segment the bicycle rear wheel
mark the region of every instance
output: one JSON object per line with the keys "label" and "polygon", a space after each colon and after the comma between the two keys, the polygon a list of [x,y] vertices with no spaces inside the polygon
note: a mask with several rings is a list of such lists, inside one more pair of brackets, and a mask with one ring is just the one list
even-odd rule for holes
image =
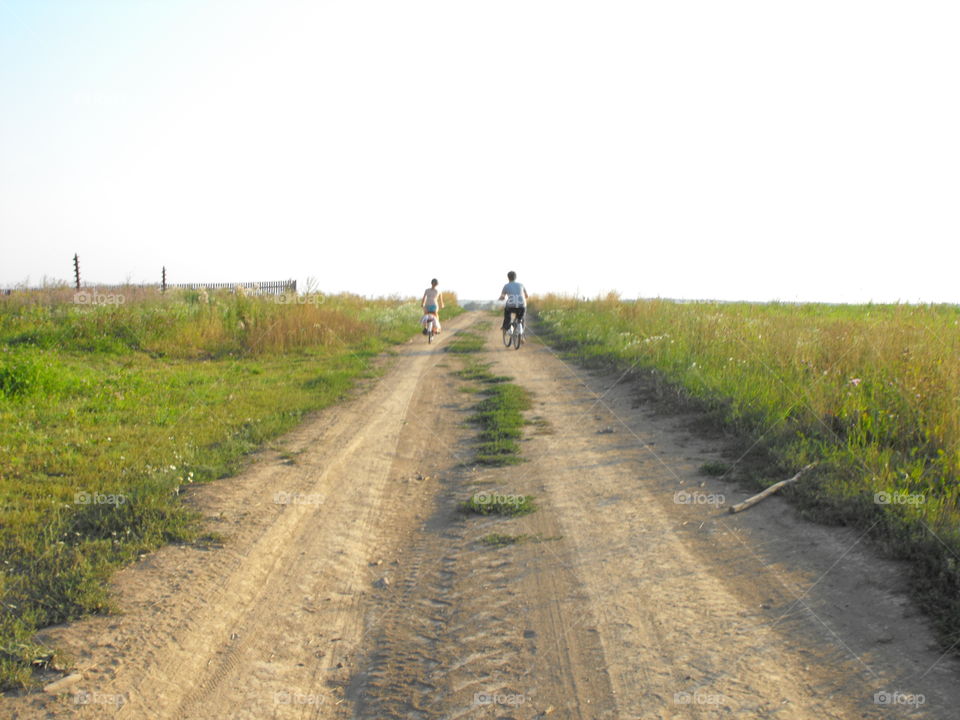
{"label": "bicycle rear wheel", "polygon": [[503,342],[505,347],[509,348],[511,344],[512,340],[512,325],[511,327],[503,331]]}
{"label": "bicycle rear wheel", "polygon": [[519,350],[521,344],[522,338],[522,324],[518,323],[514,329],[512,340],[514,348]]}

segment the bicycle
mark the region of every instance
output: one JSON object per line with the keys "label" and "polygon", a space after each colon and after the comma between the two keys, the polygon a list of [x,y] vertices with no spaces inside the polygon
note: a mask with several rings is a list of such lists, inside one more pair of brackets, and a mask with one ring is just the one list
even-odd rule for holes
{"label": "bicycle", "polygon": [[503,330],[503,340],[505,347],[509,348],[512,344],[517,351],[525,341],[524,330],[524,324],[522,319],[515,317],[511,321],[509,329]]}
{"label": "bicycle", "polygon": [[428,344],[431,344],[436,332],[437,321],[435,315],[429,314],[427,319],[424,324],[423,333],[427,335],[428,339]]}

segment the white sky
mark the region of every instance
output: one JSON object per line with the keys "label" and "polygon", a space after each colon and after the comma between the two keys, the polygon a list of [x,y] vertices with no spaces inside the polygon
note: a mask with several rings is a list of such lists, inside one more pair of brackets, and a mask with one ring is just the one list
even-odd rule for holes
{"label": "white sky", "polygon": [[771,300],[960,302],[960,77],[960,2],[827,0],[477,1],[0,0],[0,286],[70,276],[74,251],[89,282],[156,281],[165,263],[171,281],[241,281],[315,277],[325,291],[418,295],[434,275],[465,298],[496,298],[510,268],[533,290],[592,295],[614,289],[627,296]]}

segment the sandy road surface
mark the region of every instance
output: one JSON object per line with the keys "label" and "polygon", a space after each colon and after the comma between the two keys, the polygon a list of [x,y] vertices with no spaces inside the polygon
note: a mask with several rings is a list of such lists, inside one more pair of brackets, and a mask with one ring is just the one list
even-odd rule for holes
{"label": "sandy road surface", "polygon": [[[442,351],[453,330],[488,319],[473,313],[450,322],[439,346],[416,341],[402,348],[386,375],[350,401],[315,417],[277,443],[289,452],[264,452],[241,476],[195,489],[192,499],[229,542],[221,549],[166,548],[118,574],[115,584],[123,614],[49,629],[45,636],[73,653],[83,679],[59,697],[37,695],[0,699],[0,718],[247,718],[954,718],[960,716],[960,667],[936,650],[930,632],[904,596],[904,567],[874,559],[854,532],[805,524],[777,497],[737,516],[724,515],[713,500],[740,501],[746,494],[696,473],[702,462],[720,457],[719,441],[699,438],[684,430],[686,417],[657,415],[634,388],[570,367],[536,341],[517,351],[502,349],[492,327],[484,359],[534,392],[536,424],[523,444],[526,463],[512,468],[478,468],[470,464],[473,429],[464,423],[476,396],[460,392],[459,359]],[[536,495],[539,511],[517,519],[465,517],[455,505],[475,492]],[[479,540],[493,533],[527,536],[522,543],[492,548]]]}

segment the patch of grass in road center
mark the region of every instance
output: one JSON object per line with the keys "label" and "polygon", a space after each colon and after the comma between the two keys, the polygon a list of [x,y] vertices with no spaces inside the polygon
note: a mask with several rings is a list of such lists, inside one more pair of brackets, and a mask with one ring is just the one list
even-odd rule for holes
{"label": "patch of grass in road center", "polygon": [[478,464],[498,466],[521,463],[519,443],[526,423],[523,412],[531,407],[530,395],[524,388],[512,383],[497,383],[484,392],[486,396],[476,407],[477,412],[469,419],[481,427],[480,440],[475,459]]}
{"label": "patch of grass in road center", "polygon": [[461,503],[459,508],[462,512],[470,514],[489,515],[493,514],[510,517],[517,517],[529,514],[536,510],[533,496],[482,491],[476,493],[468,500]]}
{"label": "patch of grass in road center", "polygon": [[498,548],[520,543],[530,538],[525,534],[516,535],[492,533],[485,536],[480,539],[481,543],[490,547]]}
{"label": "patch of grass in road center", "polygon": [[488,384],[507,382],[513,379],[511,376],[501,375],[495,375],[490,372],[490,364],[477,361],[473,359],[469,359],[465,367],[455,373],[459,377],[465,380]]}
{"label": "patch of grass in road center", "polygon": [[470,417],[470,422],[481,426],[480,442],[474,459],[476,463],[493,466],[513,465],[521,462],[519,441],[522,436],[523,428],[528,422],[522,413],[532,407],[529,393],[520,386],[509,382],[510,377],[497,375],[490,372],[490,364],[468,359],[463,369],[457,372],[457,376],[480,385],[465,386],[464,390],[485,396],[475,407],[475,414]]}
{"label": "patch of grass in road center", "polygon": [[466,354],[480,352],[483,348],[485,341],[483,337],[469,330],[460,330],[455,333],[453,339],[446,347],[447,352],[458,354]]}
{"label": "patch of grass in road center", "polygon": [[488,547],[499,548],[526,542],[541,543],[561,540],[564,536],[556,536],[544,537],[540,535],[521,534],[517,535],[496,533],[492,533],[480,538],[480,542]]}
{"label": "patch of grass in road center", "polygon": [[555,434],[556,431],[547,419],[538,415],[526,421],[526,424],[533,426],[535,429],[533,434],[542,435]]}

